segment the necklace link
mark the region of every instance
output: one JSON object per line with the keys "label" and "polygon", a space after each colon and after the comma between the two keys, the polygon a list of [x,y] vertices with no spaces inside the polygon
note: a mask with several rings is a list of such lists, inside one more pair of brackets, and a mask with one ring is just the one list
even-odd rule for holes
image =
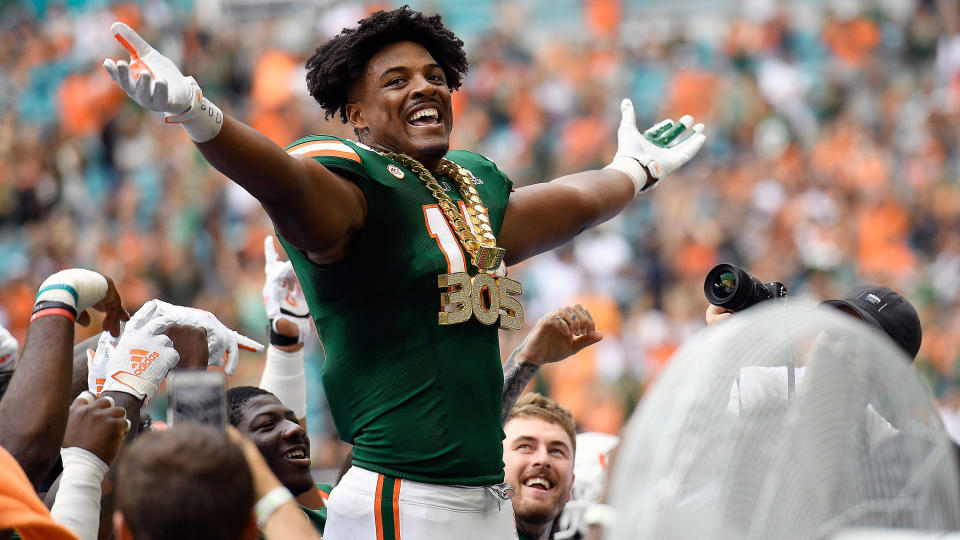
{"label": "necklace link", "polygon": [[482,272],[491,272],[496,270],[503,260],[504,250],[496,246],[496,238],[491,227],[487,208],[483,204],[478,192],[468,172],[459,165],[445,158],[441,160],[439,171],[449,177],[457,186],[462,198],[470,224],[465,221],[451,198],[441,187],[434,176],[419,162],[407,155],[389,152],[379,152],[384,156],[403,165],[415,173],[437,202],[439,207],[456,234],[464,248],[468,251],[475,267]]}

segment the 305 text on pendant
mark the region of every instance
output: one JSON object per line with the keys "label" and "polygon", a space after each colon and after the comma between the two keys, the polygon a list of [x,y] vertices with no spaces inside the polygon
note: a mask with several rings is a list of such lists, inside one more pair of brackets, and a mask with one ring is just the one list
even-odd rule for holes
{"label": "305 text on pendant", "polygon": [[479,273],[471,278],[465,271],[438,275],[438,286],[447,290],[440,295],[442,310],[438,315],[439,324],[446,325],[462,323],[474,317],[483,324],[491,325],[499,321],[500,327],[513,330],[522,329],[524,321],[523,305],[513,296],[522,294],[522,286],[518,281],[485,273]]}

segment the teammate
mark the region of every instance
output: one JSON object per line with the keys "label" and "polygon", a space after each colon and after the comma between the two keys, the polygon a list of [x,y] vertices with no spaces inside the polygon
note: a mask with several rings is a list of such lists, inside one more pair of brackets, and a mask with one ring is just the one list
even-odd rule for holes
{"label": "teammate", "polygon": [[[331,491],[331,485],[314,483],[310,469],[310,443],[306,431],[299,421],[296,414],[269,391],[252,386],[241,386],[228,389],[227,396],[230,423],[253,441],[276,477],[296,498],[301,509],[319,533],[323,534],[327,515],[325,500]],[[319,500],[313,494],[318,494]]]}
{"label": "teammate", "polygon": [[575,423],[570,412],[555,402],[537,393],[530,393],[523,396],[512,410],[504,427],[506,435],[503,445],[505,468],[505,477],[515,491],[512,501],[520,540],[537,540],[549,538],[554,521],[561,513],[565,505],[570,499],[574,481],[574,460],[576,449]]}
{"label": "teammate", "polygon": [[704,143],[703,128],[686,115],[679,123],[664,122],[642,134],[636,127],[632,104],[624,99],[617,154],[608,168],[575,174],[513,191],[511,181],[490,161],[472,152],[448,149],[452,125],[451,92],[459,88],[468,67],[462,44],[435,16],[429,17],[406,8],[377,12],[322,45],[307,62],[309,91],[327,113],[352,124],[357,141],[317,135],[297,140],[284,151],[258,132],[225,115],[203,95],[198,84],[121,22],[111,28],[132,60],[103,63],[113,79],[142,107],[164,113],[166,122],[180,124],[213,166],[256,197],[270,216],[297,273],[325,349],[323,381],[339,436],[353,445],[354,466],[330,496],[327,532],[330,536],[393,537],[401,533],[417,537],[511,537],[514,533],[511,505],[505,503],[500,441],[501,383],[497,327],[522,328],[521,284],[505,277],[505,267],[566,242],[585,229],[615,216],[639,194],[691,159]]}

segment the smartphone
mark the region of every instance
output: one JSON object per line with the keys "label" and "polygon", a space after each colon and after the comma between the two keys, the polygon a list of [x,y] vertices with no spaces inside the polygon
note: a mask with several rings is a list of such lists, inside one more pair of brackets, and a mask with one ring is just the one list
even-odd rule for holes
{"label": "smartphone", "polygon": [[227,422],[226,391],[226,382],[224,373],[219,371],[184,369],[172,371],[167,382],[169,389],[169,403],[167,413],[168,425],[173,426],[188,422],[200,423],[225,429]]}

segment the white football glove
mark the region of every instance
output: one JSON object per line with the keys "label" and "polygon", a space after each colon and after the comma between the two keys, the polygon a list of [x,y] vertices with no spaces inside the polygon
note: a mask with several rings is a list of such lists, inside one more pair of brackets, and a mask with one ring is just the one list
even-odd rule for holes
{"label": "white football glove", "polygon": [[127,393],[148,401],[152,398],[170,370],[178,364],[180,358],[178,352],[173,347],[172,339],[161,333],[173,325],[170,321],[154,318],[149,323],[136,329],[128,326],[122,334],[115,348],[107,354],[106,379],[102,392],[114,391]]}
{"label": "white football glove", "polygon": [[12,371],[15,367],[18,356],[19,345],[17,340],[10,334],[8,330],[0,326],[0,372]]}
{"label": "white football glove", "polygon": [[266,236],[264,243],[266,280],[262,291],[267,316],[270,320],[271,326],[274,332],[278,332],[277,321],[283,318],[297,326],[299,332],[298,343],[302,343],[305,337],[310,330],[310,319],[308,307],[297,277],[290,261],[280,261],[272,236]]}
{"label": "white football glove", "polygon": [[[653,188],[660,179],[668,175],[693,158],[703,145],[706,139],[703,124],[693,125],[693,117],[684,115],[676,125],[669,119],[660,122],[641,134],[636,125],[636,118],[632,102],[628,99],[624,99],[621,104],[622,119],[618,131],[618,150],[612,162],[604,168],[618,170],[628,175],[634,183],[637,194]],[[648,185],[648,170],[653,179]]]}
{"label": "white football glove", "polygon": [[129,51],[131,61],[107,59],[102,63],[112,79],[137,103],[148,110],[164,113],[164,122],[180,124],[196,143],[207,142],[218,134],[222,126],[223,116],[219,108],[203,96],[200,87],[194,78],[184,76],[173,62],[152,47],[127,25],[121,22],[114,22],[110,29],[117,40]]}
{"label": "white football glove", "polygon": [[115,350],[120,339],[123,335],[126,327],[126,323],[121,323],[120,332],[116,338],[106,331],[101,334],[95,351],[87,349],[88,385],[88,390],[96,396],[101,394],[106,381],[107,373],[107,367],[111,355]]}
{"label": "white football glove", "polygon": [[[201,328],[206,331],[209,356],[209,365],[222,366],[227,375],[234,373],[238,363],[238,348],[256,352],[264,351],[263,345],[227,327],[210,312],[198,309],[174,305],[158,300],[150,300],[128,321],[127,325],[139,328],[156,323],[166,328],[177,325]],[[225,351],[227,356],[225,366],[223,357]]]}

